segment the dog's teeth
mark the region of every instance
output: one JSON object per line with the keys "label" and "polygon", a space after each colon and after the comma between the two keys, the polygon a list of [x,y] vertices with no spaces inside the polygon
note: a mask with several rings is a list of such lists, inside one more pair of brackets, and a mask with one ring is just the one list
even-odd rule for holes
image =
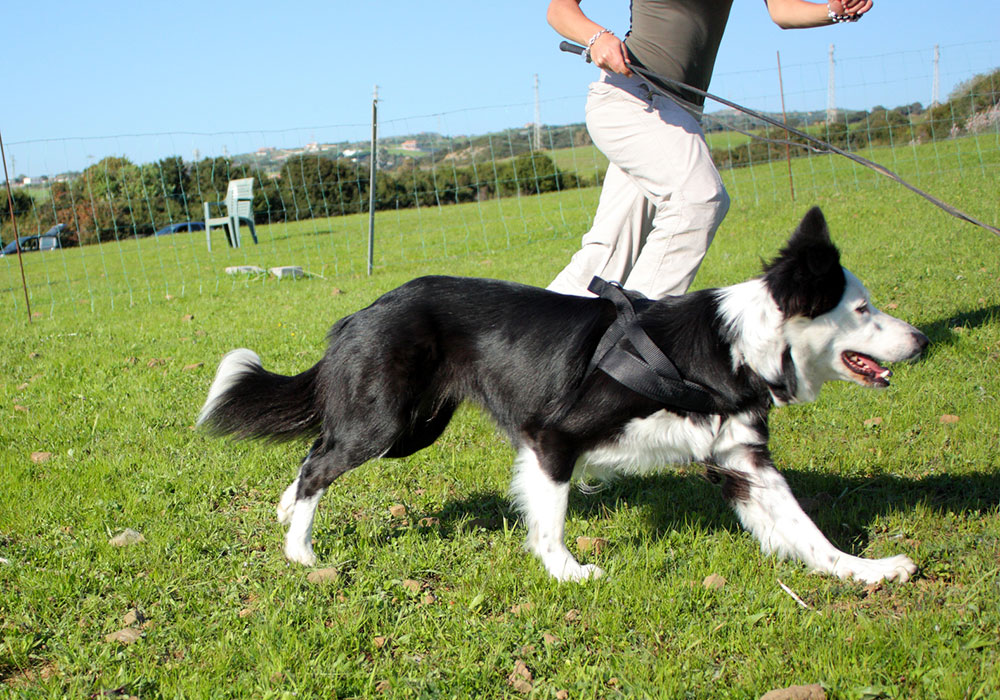
{"label": "dog's teeth", "polygon": [[883,379],[887,378],[891,375],[891,371],[887,369],[878,375],[878,376]]}

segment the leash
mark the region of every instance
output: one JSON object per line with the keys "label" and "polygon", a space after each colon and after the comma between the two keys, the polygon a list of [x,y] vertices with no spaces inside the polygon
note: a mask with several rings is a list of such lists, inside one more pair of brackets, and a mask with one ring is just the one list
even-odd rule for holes
{"label": "leash", "polygon": [[[949,214],[957,218],[980,227],[1000,237],[1000,229],[978,220],[947,203],[914,186],[886,167],[828,143],[761,113],[700,89],[658,74],[636,65],[630,64],[630,69],[652,82],[651,89],[661,95],[676,101],[676,97],[656,83],[674,87],[680,91],[689,91],[724,105],[769,124],[778,127],[807,141],[812,152],[823,154],[838,154],[891,179],[917,194]],[[585,47],[563,40],[560,44],[560,50],[584,56],[589,63],[590,57]],[[800,143],[785,140],[787,144],[803,147]],[[761,137],[751,135],[754,139]]]}
{"label": "leash", "polygon": [[[614,303],[617,311],[615,320],[601,338],[580,385],[594,372],[599,369],[627,388],[668,407],[699,413],[719,413],[726,402],[717,393],[702,385],[683,378],[674,364],[647,335],[638,322],[633,301],[618,283],[606,281],[595,276],[588,287],[589,291]],[[619,341],[626,337],[637,354],[624,350]]]}

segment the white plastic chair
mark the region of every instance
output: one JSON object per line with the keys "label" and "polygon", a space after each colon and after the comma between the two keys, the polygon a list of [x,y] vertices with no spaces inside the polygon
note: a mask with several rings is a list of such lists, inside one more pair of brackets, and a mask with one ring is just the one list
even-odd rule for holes
{"label": "white plastic chair", "polygon": [[[211,251],[211,231],[212,227],[226,226],[227,230],[227,237],[230,247],[241,247],[240,224],[245,224],[249,227],[254,243],[258,243],[253,220],[252,204],[253,186],[253,178],[245,178],[229,181],[225,200],[221,202],[204,202],[204,211],[206,238],[209,251]],[[211,218],[210,208],[213,206],[224,207],[226,211],[226,216]]]}

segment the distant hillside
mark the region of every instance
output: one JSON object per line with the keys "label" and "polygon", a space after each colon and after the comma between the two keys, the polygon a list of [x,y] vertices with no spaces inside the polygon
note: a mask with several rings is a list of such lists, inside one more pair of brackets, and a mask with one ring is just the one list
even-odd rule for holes
{"label": "distant hillside", "polygon": [[[378,169],[390,171],[403,167],[425,168],[440,163],[465,166],[483,162],[509,159],[538,150],[555,150],[591,144],[584,123],[568,125],[556,126],[543,125],[540,131],[541,141],[538,149],[531,148],[535,129],[530,125],[482,135],[449,137],[433,132],[424,132],[382,139],[378,143]],[[261,169],[267,175],[276,175],[288,159],[303,155],[315,155],[328,158],[348,160],[356,164],[367,164],[371,157],[369,140],[321,144],[313,143],[301,148],[287,149],[261,149],[255,153],[238,154],[232,157],[233,164]]]}
{"label": "distant hillside", "polygon": [[[727,131],[748,131],[769,128],[768,123],[732,109],[726,109],[705,114],[703,126],[706,132]],[[811,111],[792,111],[783,116],[780,112],[759,112],[763,115],[781,122],[786,119],[788,125],[797,128],[806,127],[827,122],[827,110],[813,110]],[[842,123],[851,124],[865,119],[869,112],[864,110],[853,110],[837,109],[835,113],[835,121]],[[903,107],[897,107],[896,110],[906,114],[919,114],[923,112],[923,107],[919,102]],[[871,111],[884,111],[884,107],[876,106]]]}

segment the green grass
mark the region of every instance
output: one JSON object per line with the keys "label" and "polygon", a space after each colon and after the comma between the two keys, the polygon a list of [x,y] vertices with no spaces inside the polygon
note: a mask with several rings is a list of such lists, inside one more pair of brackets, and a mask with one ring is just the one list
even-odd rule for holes
{"label": "green grass", "polygon": [[[607,166],[608,160],[596,146],[589,145],[554,150],[546,152],[560,170],[566,172],[573,172],[592,179],[597,175],[603,173]],[[723,132],[710,132],[706,134],[706,140],[710,148],[733,148],[747,143],[751,138],[738,132],[725,131]]]}
{"label": "green grass", "polygon": [[558,149],[546,152],[558,169],[564,172],[573,172],[592,181],[598,176],[602,176],[608,165],[608,158],[595,146],[589,145],[562,149]]}
{"label": "green grass", "polygon": [[[512,453],[478,409],[463,409],[439,443],[409,459],[374,462],[344,476],[323,499],[313,537],[321,566],[339,569],[335,582],[312,585],[305,569],[285,563],[273,506],[295,472],[306,445],[266,445],[210,439],[191,428],[219,358],[232,347],[253,347],[274,372],[299,372],[320,358],[328,325],[414,275],[435,272],[498,277],[545,285],[573,252],[596,202],[596,190],[421,211],[381,214],[376,275],[364,276],[364,217],[301,222],[262,230],[261,246],[207,253],[201,236],[130,242],[24,257],[37,317],[27,323],[17,267],[0,261],[6,317],[0,371],[0,567],[0,695],[16,697],[526,697],[507,680],[520,661],[531,671],[531,697],[609,698],[751,698],[790,684],[822,683],[831,698],[988,698],[1000,696],[1000,488],[997,435],[1000,424],[1000,241],[935,210],[901,188],[831,159],[795,161],[797,202],[789,201],[784,163],[724,175],[735,203],[700,272],[698,286],[729,284],[750,276],[775,252],[808,205],[822,204],[847,265],[869,285],[877,305],[921,327],[934,341],[924,361],[898,368],[887,392],[832,384],[817,403],[774,412],[771,441],[776,461],[821,528],[842,549],[874,557],[906,552],[921,568],[912,582],[868,589],[763,556],[696,466],[618,482],[597,495],[573,494],[567,530],[572,551],[579,536],[607,538],[607,549],[581,558],[601,565],[609,575],[586,585],[555,584],[521,547],[523,532],[505,497]],[[997,223],[998,156],[967,141],[872,155],[975,216]],[[220,268],[241,262],[301,265],[324,276],[296,282],[231,279]],[[142,637],[130,645],[105,641],[138,608]],[[146,542],[118,549],[107,542],[126,527],[140,531]],[[727,579],[718,591],[701,586],[713,572]],[[802,608],[779,586],[779,579],[810,606]],[[402,503],[405,518],[388,513]]]}

